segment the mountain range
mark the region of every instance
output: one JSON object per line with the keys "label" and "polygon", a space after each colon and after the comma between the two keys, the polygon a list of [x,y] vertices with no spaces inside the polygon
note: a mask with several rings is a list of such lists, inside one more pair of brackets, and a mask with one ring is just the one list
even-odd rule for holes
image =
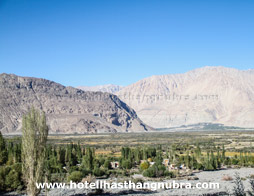
{"label": "mountain range", "polygon": [[201,123],[218,123],[227,126],[250,127],[254,127],[254,70],[240,70],[218,66],[214,67],[206,66],[181,74],[156,75],[141,80],[128,86],[123,87],[118,91],[114,92],[120,99],[134,109],[141,120],[150,126],[157,128],[166,128],[190,125]]}
{"label": "mountain range", "polygon": [[254,127],[254,70],[238,70],[233,68],[219,67],[204,67],[181,74],[174,74],[154,76],[143,79],[118,91],[116,95],[136,111],[141,120],[153,127],[158,128],[196,124],[199,123],[220,123],[229,126],[250,127]]}
{"label": "mountain range", "polygon": [[28,108],[33,106],[45,112],[47,117],[51,133],[84,133],[107,132],[123,132],[144,131],[153,130],[153,128],[166,128],[183,127],[195,125],[207,125],[211,124],[220,125],[250,128],[254,128],[254,70],[238,70],[233,68],[219,67],[208,67],[208,66],[180,74],[157,75],[142,79],[130,85],[124,87],[116,85],[104,85],[92,87],[80,86],[76,88],[70,87],[66,87],[60,84],[48,80],[37,78],[17,76],[13,74],[0,74],[0,131],[4,133],[20,132],[21,128],[22,115],[27,112]]}
{"label": "mountain range", "polygon": [[135,111],[123,102],[115,95],[108,93],[84,91],[73,87],[67,87],[49,80],[29,77],[22,77],[11,74],[0,74],[0,131],[5,134],[7,133],[20,132],[21,129],[22,115],[27,112],[29,108],[34,107],[45,112],[50,130],[51,133],[84,133],[107,132],[120,132],[143,131],[151,130],[151,128],[143,123],[137,116]]}

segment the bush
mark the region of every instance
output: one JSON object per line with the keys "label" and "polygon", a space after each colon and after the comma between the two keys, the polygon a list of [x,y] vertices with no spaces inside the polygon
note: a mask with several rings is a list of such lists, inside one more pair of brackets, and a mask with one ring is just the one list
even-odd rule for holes
{"label": "bush", "polygon": [[85,168],[81,168],[80,172],[81,171],[82,172],[82,176],[85,177],[86,176],[90,173],[92,172],[90,171]]}
{"label": "bush", "polygon": [[73,171],[68,177],[68,181],[78,182],[82,182],[81,181],[83,177],[82,173],[79,171]]}
{"label": "bush", "polygon": [[132,168],[132,164],[131,161],[127,160],[123,160],[122,163],[121,167],[125,169],[131,169]]}
{"label": "bush", "polygon": [[232,181],[234,179],[232,177],[228,175],[224,175],[222,178],[223,181]]}
{"label": "bush", "polygon": [[159,177],[169,175],[171,174],[166,171],[166,167],[164,165],[160,164],[154,164],[153,166],[144,171],[143,175],[146,177]]}
{"label": "bush", "polygon": [[7,176],[11,169],[9,166],[1,166],[0,169],[0,190],[6,190],[6,186],[5,181],[6,176]]}
{"label": "bush", "polygon": [[174,172],[170,171],[165,171],[164,174],[164,176],[169,176],[171,178],[175,178],[176,176]]}
{"label": "bush", "polygon": [[137,179],[133,179],[132,182],[136,184],[139,183],[143,184],[144,183],[143,179],[139,178],[135,178]]}
{"label": "bush", "polygon": [[53,173],[55,174],[51,174],[50,177],[50,182],[63,182],[66,176],[66,174],[64,173]]}
{"label": "bush", "polygon": [[250,181],[251,190],[248,191],[248,192],[250,196],[254,196],[254,181],[252,178]]}
{"label": "bush", "polygon": [[143,176],[148,177],[156,177],[156,172],[154,168],[155,167],[150,167],[152,168],[149,168],[143,172]]}
{"label": "bush", "polygon": [[204,170],[204,166],[202,164],[198,163],[196,165],[196,169],[199,170]]}
{"label": "bush", "polygon": [[130,176],[129,172],[127,170],[123,170],[121,173],[122,176]]}
{"label": "bush", "polygon": [[6,186],[11,190],[15,190],[16,189],[22,185],[21,182],[21,174],[16,171],[12,169],[8,174],[6,177],[5,182]]}
{"label": "bush", "polygon": [[101,176],[103,176],[105,173],[103,170],[97,167],[95,167],[93,171],[93,174],[98,177]]}
{"label": "bush", "polygon": [[234,184],[235,182],[234,191],[233,195],[238,196],[245,196],[246,194],[244,190],[244,186],[241,179],[239,175],[239,173],[236,173],[235,175],[235,179]]}
{"label": "bush", "polygon": [[142,164],[141,162],[140,169],[143,171],[149,168],[149,162],[143,162]]}
{"label": "bush", "polygon": [[78,166],[70,166],[68,170],[68,173],[73,173],[71,172],[78,171],[79,170]]}
{"label": "bush", "polygon": [[11,166],[4,166],[0,168],[0,190],[10,191],[17,190],[21,190],[23,187],[22,174],[22,170],[21,165],[22,164],[18,163]]}

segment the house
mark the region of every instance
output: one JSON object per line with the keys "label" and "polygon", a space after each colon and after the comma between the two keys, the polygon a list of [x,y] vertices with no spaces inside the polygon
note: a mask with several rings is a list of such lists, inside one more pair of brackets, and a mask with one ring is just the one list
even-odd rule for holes
{"label": "house", "polygon": [[169,166],[169,170],[178,170],[178,167],[174,164],[170,164]]}
{"label": "house", "polygon": [[162,162],[165,167],[168,167],[170,162],[169,163],[169,159],[163,159],[163,162]]}
{"label": "house", "polygon": [[183,164],[179,166],[179,170],[180,169],[186,170],[188,168]]}
{"label": "house", "polygon": [[117,161],[112,162],[110,163],[112,168],[114,169],[119,167],[119,162]]}

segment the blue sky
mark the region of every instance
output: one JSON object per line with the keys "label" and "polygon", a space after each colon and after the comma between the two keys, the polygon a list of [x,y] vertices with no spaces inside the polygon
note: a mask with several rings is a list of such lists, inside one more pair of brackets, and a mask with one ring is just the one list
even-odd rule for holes
{"label": "blue sky", "polygon": [[68,86],[111,84],[127,85],[149,76],[174,73],[182,73],[195,68],[206,66],[220,66],[234,67],[240,69],[254,69],[254,63],[254,0],[173,0],[152,0],[79,0],[0,0],[0,72],[11,73],[23,76],[29,76],[46,78]]}

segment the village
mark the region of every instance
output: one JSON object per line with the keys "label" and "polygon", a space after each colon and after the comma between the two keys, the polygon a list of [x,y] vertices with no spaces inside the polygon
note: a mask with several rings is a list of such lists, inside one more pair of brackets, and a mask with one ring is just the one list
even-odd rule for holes
{"label": "village", "polygon": [[[163,159],[163,160],[162,164],[170,171],[180,171],[178,170],[186,171],[186,172],[190,171],[189,168],[188,170],[184,164],[183,164],[179,166],[178,166],[175,164],[170,164],[170,160],[168,159]],[[140,166],[143,163],[148,162],[150,167],[154,165],[156,163],[150,160],[152,159],[150,158],[147,160],[141,160],[140,162]],[[115,169],[119,168],[119,161],[114,161],[110,162],[112,168]]]}

